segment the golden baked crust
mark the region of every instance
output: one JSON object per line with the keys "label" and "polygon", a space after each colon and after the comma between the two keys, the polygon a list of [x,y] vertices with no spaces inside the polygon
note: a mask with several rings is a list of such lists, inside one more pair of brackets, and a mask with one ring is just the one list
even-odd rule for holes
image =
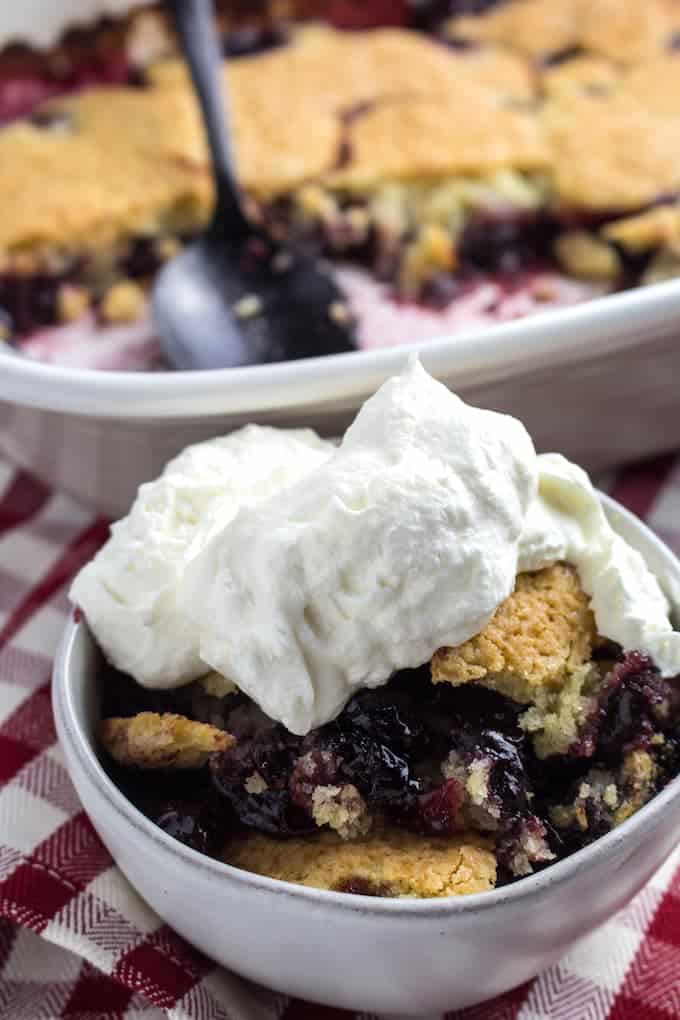
{"label": "golden baked crust", "polygon": [[448,682],[455,686],[474,681],[497,690],[520,703],[532,703],[537,689],[559,687],[568,675],[589,660],[595,633],[594,621],[588,598],[582,590],[575,569],[568,565],[560,563],[537,572],[518,575],[514,592],[499,608],[492,619],[479,634],[456,648],[441,648],[433,657],[431,665],[433,682]]}
{"label": "golden baked crust", "polygon": [[267,836],[251,834],[228,842],[222,857],[229,864],[263,875],[321,889],[365,891],[384,896],[427,897],[459,896],[488,890],[494,887],[496,879],[496,861],[489,842],[474,833],[449,838],[421,837],[397,828],[346,843],[334,833],[321,833],[315,838],[277,840]]}
{"label": "golden baked crust", "polygon": [[543,94],[554,98],[567,94],[605,94],[614,87],[620,79],[622,73],[620,68],[606,59],[596,55],[584,54],[553,66],[549,66],[540,72],[540,86]]}
{"label": "golden baked crust", "polygon": [[47,245],[58,248],[76,245],[87,250],[112,244],[121,233],[149,234],[164,229],[180,231],[206,217],[210,202],[210,187],[203,156],[203,142],[193,100],[178,90],[148,91],[126,88],[103,89],[94,89],[75,97],[57,100],[41,108],[41,118],[55,117],[53,126],[21,121],[0,131],[0,193],[3,197],[3,214],[0,218],[0,251]]}
{"label": "golden baked crust", "polygon": [[[525,209],[525,193],[532,195],[531,208],[634,212],[660,195],[680,189],[680,120],[675,113],[680,86],[680,60],[666,51],[672,32],[680,27],[680,6],[669,0],[513,0],[480,16],[452,19],[450,32],[482,43],[472,50],[453,51],[420,34],[395,28],[352,34],[314,24],[295,30],[288,45],[229,64],[224,73],[229,89],[239,174],[246,191],[262,204],[289,195],[297,218],[308,215],[298,199],[311,183],[338,202],[331,229],[385,233],[373,203],[387,187],[409,186],[405,202],[415,219],[395,241],[397,251],[406,235],[414,241],[399,270],[403,293],[415,292],[430,275],[456,270],[456,238],[479,208]],[[209,217],[213,197],[204,138],[184,64],[172,57],[149,68],[149,88],[96,88],[47,104],[33,117],[0,131],[0,187],[4,211],[0,223],[0,261],[10,260],[11,273],[60,272],[75,254],[88,256],[86,290],[96,303],[124,269],[127,242],[139,237],[172,238],[199,230]],[[620,268],[616,256],[596,242],[577,250],[577,275],[611,282]],[[623,225],[600,238],[626,244],[626,231],[658,231],[660,245],[667,243],[667,216],[660,214],[650,223]],[[88,298],[84,291],[75,302],[73,294],[59,295],[60,317],[69,322]],[[366,194],[370,208],[349,209],[364,225],[345,222],[346,192]],[[567,51],[569,59],[544,67],[535,57]],[[517,187],[495,191],[496,175],[510,175]],[[573,237],[560,257],[569,271],[574,249]],[[441,187],[466,185],[441,203]],[[464,193],[480,184],[476,200]],[[430,229],[432,217],[445,243]],[[430,232],[420,237],[421,218]]]}
{"label": "golden baked crust", "polygon": [[665,193],[674,191],[680,184],[680,168],[676,156],[680,142],[680,119],[655,111],[622,91],[616,91],[608,96],[569,95],[547,103],[544,114],[553,163],[552,171],[553,187],[557,199],[562,205],[595,210],[635,209]]}
{"label": "golden baked crust", "polygon": [[278,91],[275,85],[264,90],[261,84],[251,90],[233,90],[231,104],[238,169],[245,188],[252,194],[263,199],[272,199],[301,185],[306,181],[330,172],[337,161],[341,143],[342,125],[339,118],[323,110],[312,95],[301,95],[294,106],[289,105],[284,83]]}
{"label": "golden baked crust", "polygon": [[102,721],[99,728],[99,739],[106,751],[119,763],[143,769],[194,769],[204,765],[212,753],[226,750],[235,743],[233,736],[211,725],[193,721],[183,716],[170,713],[143,712],[129,718],[109,718]]}
{"label": "golden baked crust", "polygon": [[510,0],[480,17],[476,16],[452,18],[448,24],[448,33],[454,37],[503,45],[535,57],[558,53],[575,48],[603,56],[617,64],[633,64],[663,51],[678,20],[677,7],[673,7],[673,0]]}
{"label": "golden baked crust", "polygon": [[[541,169],[549,164],[549,156],[540,121],[526,112],[500,105],[481,89],[477,96],[464,93],[450,103],[448,113],[451,119],[443,117],[440,101],[418,100],[400,103],[387,102],[374,108],[356,121],[351,134],[352,158],[346,166],[328,177],[328,184],[337,188],[365,190],[373,188],[386,179],[399,180],[461,175],[468,173],[483,174],[510,167],[526,170]],[[455,132],[451,130],[451,123],[457,124]]]}
{"label": "golden baked crust", "polygon": [[633,64],[664,51],[672,29],[670,11],[664,0],[614,0],[575,0],[574,6],[580,26],[578,42],[585,49],[602,55],[620,64]]}
{"label": "golden baked crust", "polygon": [[[333,187],[371,186],[386,179],[472,169],[483,172],[491,165],[537,165],[534,151],[541,128],[503,106],[501,100],[529,101],[532,91],[530,73],[521,60],[506,53],[489,51],[456,57],[434,42],[413,33],[388,28],[355,36],[316,26],[299,30],[290,46],[232,65],[226,73],[230,87],[239,162],[246,186],[257,195],[272,196],[321,174]],[[342,115],[354,114],[341,133],[351,153],[347,172],[330,173],[340,148]],[[442,117],[442,103],[447,105],[447,115]],[[545,163],[544,150],[537,162]]]}
{"label": "golden baked crust", "polygon": [[680,204],[672,204],[657,207],[639,214],[613,221],[602,228],[602,235],[609,240],[614,241],[631,251],[637,252],[657,247],[669,247],[676,248],[680,242]]}
{"label": "golden baked crust", "polygon": [[616,249],[602,239],[587,231],[574,230],[561,234],[556,240],[553,250],[558,263],[571,275],[580,278],[593,280],[614,281],[619,278],[622,271],[621,261]]}
{"label": "golden baked crust", "polygon": [[[348,33],[317,25],[298,29],[287,46],[232,64],[227,73],[232,93],[262,92],[262,79],[273,86],[264,91],[285,90],[278,100],[292,110],[312,97],[321,109],[333,115],[354,110],[357,105],[385,99],[431,98],[448,95],[456,86],[493,89],[497,94],[528,99],[532,92],[531,71],[520,57],[498,50],[485,50],[469,53],[452,53],[438,43],[418,33],[388,28],[362,33]],[[176,81],[183,73],[176,68],[172,73]],[[166,81],[169,73],[167,69],[161,72]]]}
{"label": "golden baked crust", "polygon": [[678,109],[677,90],[680,86],[680,63],[674,55],[665,55],[646,61],[627,70],[620,80],[617,93],[624,99],[643,107],[652,114],[676,118]]}
{"label": "golden baked crust", "polygon": [[503,4],[480,17],[474,16],[452,18],[448,24],[448,33],[453,37],[503,45],[531,56],[538,56],[565,50],[577,44],[579,29],[574,0],[513,0],[513,2]]}

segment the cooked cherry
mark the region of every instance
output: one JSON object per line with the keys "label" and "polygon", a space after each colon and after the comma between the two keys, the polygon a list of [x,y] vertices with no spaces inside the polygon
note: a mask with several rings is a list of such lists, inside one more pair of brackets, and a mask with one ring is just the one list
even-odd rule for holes
{"label": "cooked cherry", "polygon": [[301,740],[278,725],[237,744],[228,750],[212,757],[210,769],[216,792],[227,800],[241,824],[268,833],[282,835],[313,829],[314,825],[310,815],[295,803],[288,788],[288,780],[299,755]]}
{"label": "cooked cherry", "polygon": [[549,257],[558,226],[547,217],[522,214],[480,216],[467,224],[463,231],[459,247],[460,264],[485,271],[514,273]]}
{"label": "cooked cherry", "polygon": [[159,827],[169,835],[195,850],[204,853],[209,853],[217,849],[220,836],[219,827],[204,804],[199,804],[183,801],[172,801],[162,807],[159,813],[155,815],[154,820]]}
{"label": "cooked cherry", "polygon": [[435,835],[450,835],[458,831],[462,828],[460,812],[464,798],[463,789],[457,779],[450,779],[428,793],[421,795],[418,800],[416,809],[412,817],[415,827],[426,834]]}
{"label": "cooked cherry", "polygon": [[645,746],[656,730],[663,727],[663,717],[669,713],[673,699],[671,685],[660,674],[649,658],[638,652],[626,653],[622,660],[614,666],[600,696],[597,708],[572,751],[586,757],[594,755],[609,757],[618,756],[634,747]]}
{"label": "cooked cherry", "polygon": [[353,876],[343,880],[335,887],[336,891],[359,895],[378,897],[384,897],[389,895],[388,888],[367,878],[360,876]]}
{"label": "cooked cherry", "polygon": [[414,27],[427,32],[436,31],[448,18],[482,14],[499,4],[503,0],[409,0],[410,16],[409,22]]}
{"label": "cooked cherry", "polygon": [[139,237],[133,241],[127,254],[120,264],[124,275],[137,279],[152,276],[160,267],[161,263],[155,239],[146,237]]}

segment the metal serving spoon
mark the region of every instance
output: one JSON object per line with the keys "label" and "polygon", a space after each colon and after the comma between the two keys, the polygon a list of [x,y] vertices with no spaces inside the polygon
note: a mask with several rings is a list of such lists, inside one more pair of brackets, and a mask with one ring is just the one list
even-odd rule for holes
{"label": "metal serving spoon", "polygon": [[301,251],[279,245],[245,218],[235,174],[220,70],[222,61],[215,25],[212,0],[168,0],[201,106],[211,156],[217,202],[211,223],[206,232],[163,268],[156,281],[152,297],[153,314],[166,358],[177,369],[210,369],[257,364],[353,350],[353,327],[342,292],[320,263]]}

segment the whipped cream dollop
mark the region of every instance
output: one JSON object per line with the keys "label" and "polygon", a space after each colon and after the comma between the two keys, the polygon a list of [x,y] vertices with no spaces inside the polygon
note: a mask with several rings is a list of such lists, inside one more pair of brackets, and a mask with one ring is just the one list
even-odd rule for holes
{"label": "whipped cream dollop", "polygon": [[112,526],[110,538],[94,559],[81,570],[71,587],[70,598],[81,608],[100,646],[116,667],[131,674],[143,686],[169,689],[188,682],[209,670],[199,653],[199,634],[193,622],[178,606],[177,598],[187,564],[241,509],[273,495],[324,461],[334,449],[331,443],[321,440],[312,430],[282,430],[251,425],[227,436],[190,446],[168,464],[158,480],[142,485],[129,515]]}
{"label": "whipped cream dollop", "polygon": [[388,381],[362,408],[337,451],[320,466],[270,500],[243,510],[188,565],[180,594],[181,606],[198,631],[200,656],[249,695],[269,715],[300,735],[334,717],[358,688],[382,685],[395,670],[421,665],[443,644],[458,644],[480,631],[514,587],[519,539],[536,488],[535,451],[526,429],[515,419],[471,407],[430,377],[415,359],[401,375]]}
{"label": "whipped cream dollop", "polygon": [[71,593],[109,659],[147,687],[177,687],[212,669],[234,682],[274,719],[300,735],[332,719],[357,689],[384,684],[395,670],[422,665],[442,645],[457,645],[478,633],[513,589],[516,574],[564,560],[574,564],[591,601],[600,635],[651,655],[664,676],[680,675],[680,635],[671,628],[668,600],[640,554],[614,532],[586,473],[556,453],[537,456],[528,433],[516,419],[469,406],[428,375],[414,358],[402,374],[388,381],[364,406],[338,448],[305,431],[281,431],[251,426],[230,436],[193,446],[169,464],[160,479],[142,487],[129,516],[114,526],[109,542],[76,579]]}
{"label": "whipped cream dollop", "polygon": [[669,618],[670,605],[656,578],[648,568],[641,554],[616,533],[608,522],[603,506],[586,472],[557,453],[537,456],[538,490],[536,499],[531,504],[520,543],[518,571],[533,571],[562,559],[576,566],[583,590],[590,596],[598,632],[628,650],[642,650],[651,656],[664,677],[680,675],[680,633],[674,631]]}

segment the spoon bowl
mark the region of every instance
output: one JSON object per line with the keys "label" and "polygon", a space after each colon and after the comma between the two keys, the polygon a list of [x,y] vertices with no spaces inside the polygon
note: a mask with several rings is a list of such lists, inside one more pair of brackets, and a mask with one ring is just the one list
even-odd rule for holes
{"label": "spoon bowl", "polygon": [[164,267],[156,283],[152,300],[153,312],[166,358],[178,369],[213,369],[285,361],[323,354],[341,353],[354,348],[348,338],[352,320],[343,296],[331,276],[304,254],[281,250],[254,236],[244,243],[228,243],[209,234],[196,241]]}

